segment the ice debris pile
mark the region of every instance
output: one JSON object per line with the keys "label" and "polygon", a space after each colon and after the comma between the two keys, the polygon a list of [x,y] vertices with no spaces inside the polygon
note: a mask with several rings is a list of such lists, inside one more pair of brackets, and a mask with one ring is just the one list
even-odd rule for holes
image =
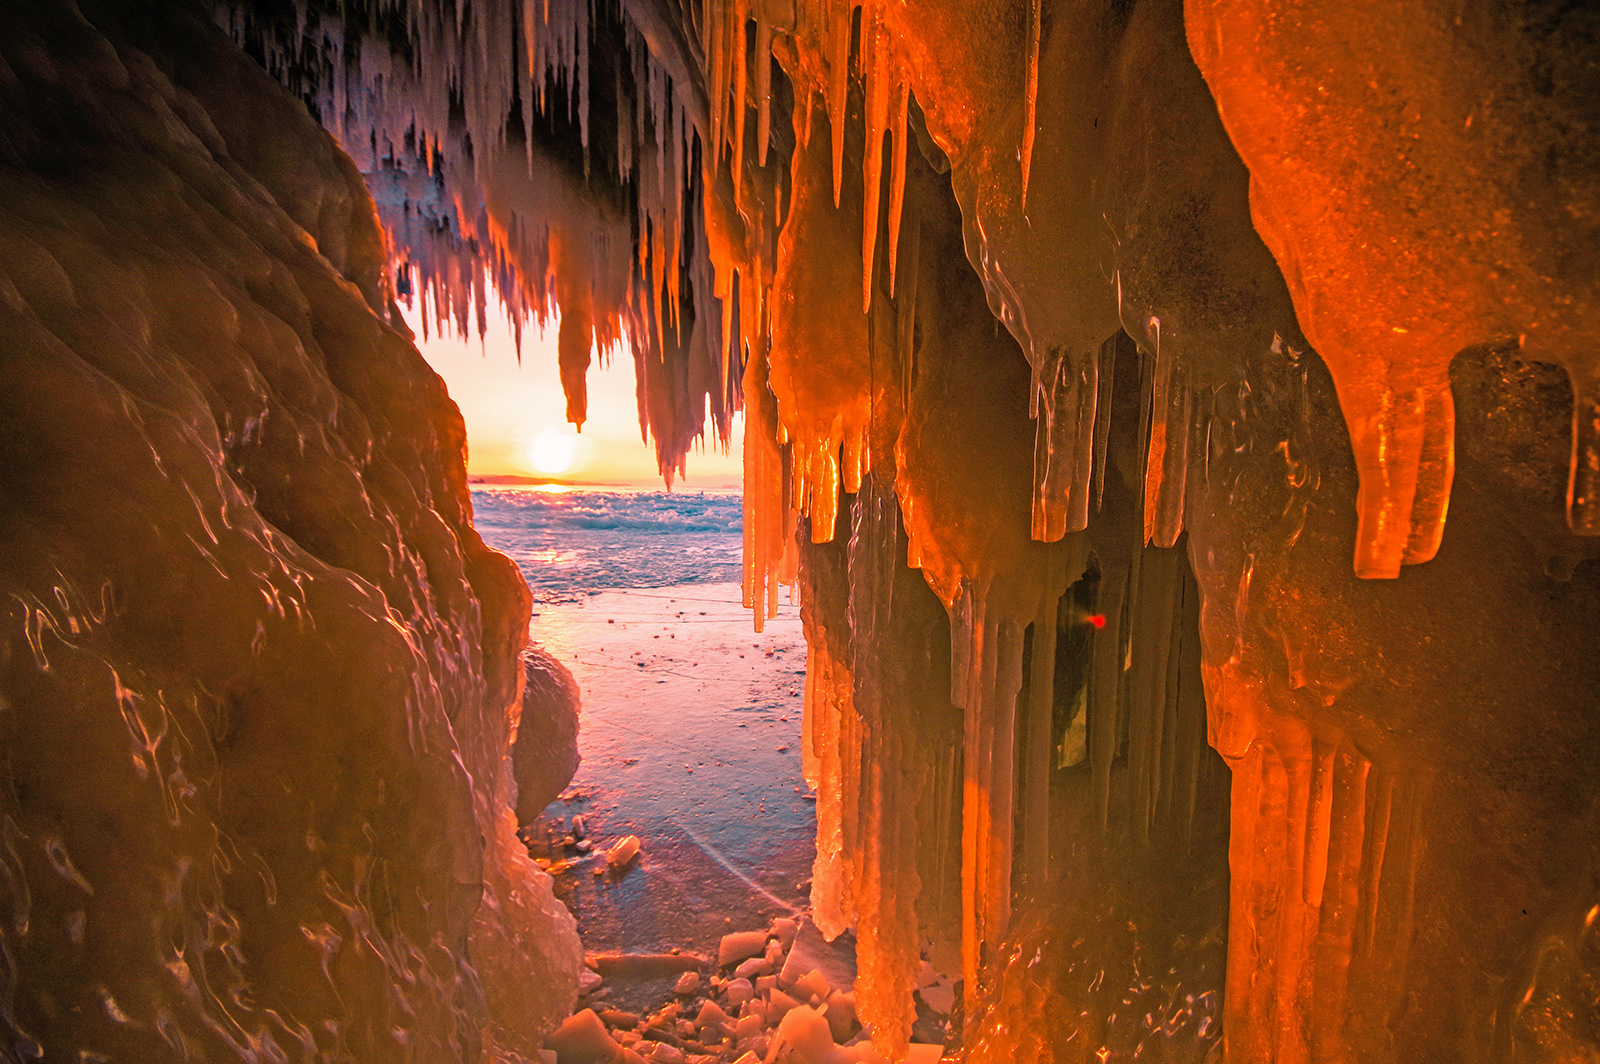
{"label": "ice debris pile", "polygon": [[[685,954],[657,960],[685,969],[674,986],[674,1000],[647,1016],[609,1008],[599,1001],[574,1013],[546,1040],[545,1055],[556,1064],[621,1064],[645,1061],[668,1064],[932,1064],[943,1058],[943,1044],[914,1043],[892,1058],[879,1053],[858,1020],[850,972],[841,966],[809,919],[778,918],[767,930],[729,933],[722,938],[714,961]],[[948,981],[929,970],[920,992],[936,1012],[949,1013],[953,1001]],[[583,985],[584,999],[604,997],[602,977],[591,973]],[[601,960],[590,958],[590,969],[601,967]],[[616,965],[630,958],[603,958]],[[631,958],[636,965],[649,958]]]}

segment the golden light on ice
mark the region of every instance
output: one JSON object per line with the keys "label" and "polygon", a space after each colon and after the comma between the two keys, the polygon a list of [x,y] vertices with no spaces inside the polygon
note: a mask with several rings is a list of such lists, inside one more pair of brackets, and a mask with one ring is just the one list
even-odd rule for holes
{"label": "golden light on ice", "polygon": [[550,475],[558,475],[570,471],[577,462],[580,442],[571,426],[546,428],[530,439],[525,448],[525,457],[532,468],[537,472]]}

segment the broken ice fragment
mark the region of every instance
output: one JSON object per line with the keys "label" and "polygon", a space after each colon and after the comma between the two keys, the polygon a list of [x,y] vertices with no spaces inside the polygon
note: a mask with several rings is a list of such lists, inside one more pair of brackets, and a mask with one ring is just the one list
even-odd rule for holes
{"label": "broken ice fragment", "polygon": [[826,1000],[831,992],[831,988],[826,978],[820,970],[814,969],[796,981],[790,989],[801,1001],[809,1001],[814,998],[821,1000]]}
{"label": "broken ice fragment", "polygon": [[702,1032],[702,1037],[719,1038],[733,1028],[733,1021],[724,1010],[714,1002],[707,1000],[701,1007],[694,1021],[695,1026]]}
{"label": "broken ice fragment", "polygon": [[723,967],[763,953],[768,935],[763,931],[732,932],[722,937],[719,945],[718,966]]}
{"label": "broken ice fragment", "polygon": [[764,957],[754,957],[740,963],[734,973],[741,978],[749,978],[753,976],[763,976],[772,975],[776,970],[776,966]]}
{"label": "broken ice fragment", "polygon": [[637,856],[640,850],[641,843],[638,836],[629,834],[618,841],[607,853],[607,866],[614,870],[621,870],[627,867]]}
{"label": "broken ice fragment", "polygon": [[790,1059],[798,1064],[830,1064],[834,1053],[837,1048],[829,1025],[824,1015],[808,1006],[800,1006],[788,1012],[779,1026],[779,1036],[792,1048],[793,1053]]}
{"label": "broken ice fragment", "polygon": [[750,981],[742,978],[736,978],[728,983],[726,992],[729,1005],[734,1008],[738,1008],[753,997],[754,990]]}
{"label": "broken ice fragment", "polygon": [[799,1006],[801,1002],[780,990],[775,989],[771,993],[766,1013],[768,1026],[777,1025],[788,1012]]}
{"label": "broken ice fragment", "polygon": [[791,918],[780,918],[775,919],[769,932],[771,936],[776,938],[782,948],[787,951],[792,944],[798,929],[798,922]]}
{"label": "broken ice fragment", "polygon": [[556,1052],[558,1064],[593,1064],[597,1061],[609,1061],[615,1059],[623,1049],[610,1035],[593,1009],[584,1009],[565,1020],[558,1029],[546,1038],[546,1046]]}

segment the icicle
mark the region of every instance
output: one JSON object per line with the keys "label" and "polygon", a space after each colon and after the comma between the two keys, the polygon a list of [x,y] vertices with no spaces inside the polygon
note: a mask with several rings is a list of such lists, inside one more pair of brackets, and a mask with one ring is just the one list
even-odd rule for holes
{"label": "icicle", "polygon": [[1575,534],[1589,536],[1600,535],[1600,385],[1577,373],[1570,373],[1574,395],[1572,450],[1567,497],[1567,518],[1569,527]]}
{"label": "icicle", "polygon": [[1191,628],[1191,618],[1197,619],[1200,598],[1199,589],[1190,568],[1184,565],[1183,604],[1180,616],[1181,643],[1178,654],[1177,724],[1179,731],[1175,754],[1173,815],[1176,821],[1181,841],[1187,847],[1192,840],[1202,762],[1209,752],[1206,741],[1207,713],[1201,673],[1201,648],[1197,627]]}
{"label": "icicle", "polygon": [[1026,204],[1036,132],[1036,118],[1038,93],[1042,5],[1043,0],[1029,0],[1030,16],[1029,40],[1026,61],[1025,111],[1020,152],[1022,203]]}
{"label": "icicle", "polygon": [[862,255],[863,265],[863,313],[870,310],[875,275],[874,260],[880,222],[880,206],[882,183],[883,138],[887,126],[889,102],[887,30],[883,26],[881,5],[877,0],[867,0],[862,9],[861,63],[865,86],[866,108],[866,143],[863,160],[864,196]]}
{"label": "icicle", "polygon": [[992,951],[1008,932],[1011,913],[1014,818],[1015,814],[1016,710],[1022,681],[1023,629],[1018,623],[1007,622],[997,626],[992,690],[986,707],[992,720],[989,730],[989,778],[985,830],[987,841],[983,927],[983,941]]}
{"label": "icicle", "polygon": [[921,218],[914,213],[904,232],[906,244],[905,257],[908,267],[908,283],[904,291],[895,300],[897,315],[897,336],[901,375],[901,391],[906,413],[909,417],[914,385],[914,342],[920,266]]}
{"label": "icicle", "polygon": [[903,211],[907,172],[907,152],[910,135],[909,124],[910,83],[902,76],[896,86],[895,115],[891,129],[892,143],[891,191],[888,240],[889,254],[889,295],[895,296],[900,231]]}
{"label": "icicle", "polygon": [[1059,598],[1047,594],[1045,606],[1033,621],[1025,741],[1025,791],[1020,819],[1024,827],[1024,880],[1031,890],[1041,890],[1048,881],[1049,857],[1049,782],[1052,760],[1054,685]]}
{"label": "icicle", "polygon": [[756,82],[755,87],[758,109],[757,136],[757,161],[760,168],[766,166],[771,130],[771,68],[773,60],[771,52],[773,29],[771,21],[764,17],[758,17],[757,24],[754,57]]}
{"label": "icicle", "polygon": [[667,96],[666,73],[657,65],[652,65],[649,70],[651,93],[651,118],[655,134],[657,167],[657,195],[663,195],[667,185],[667,132],[670,102]]}
{"label": "icicle", "polygon": [[[1362,578],[1394,578],[1403,564],[1415,564],[1433,558],[1441,541],[1454,469],[1454,407],[1446,366],[1410,363],[1403,358],[1389,362],[1386,372],[1374,372],[1369,365],[1385,365],[1376,358],[1359,363],[1329,358],[1342,409],[1362,412],[1347,416],[1359,480],[1357,500],[1358,522],[1354,572]],[[1572,498],[1590,498],[1582,473],[1570,479]],[[1582,451],[1586,422],[1581,416],[1574,427],[1580,433],[1574,444]]]}
{"label": "icicle", "polygon": [[836,3],[829,7],[830,62],[827,104],[832,138],[832,161],[834,204],[836,208],[840,205],[842,193],[845,121],[848,99],[850,46],[854,7],[854,0],[845,0],[843,4]]}
{"label": "icicle", "polygon": [[672,168],[672,209],[671,256],[667,265],[666,277],[668,282],[673,326],[682,342],[681,302],[682,260],[683,253],[685,185],[691,160],[690,130],[686,113],[680,106],[676,110],[677,132],[674,147],[676,152]]}
{"label": "icicle", "polygon": [[1360,913],[1358,919],[1358,949],[1364,954],[1371,954],[1375,946],[1377,926],[1377,909],[1380,881],[1391,822],[1395,780],[1391,773],[1378,771],[1373,774],[1376,782],[1376,790],[1366,826]]}
{"label": "icicle", "polygon": [[584,3],[573,3],[573,41],[576,54],[574,61],[578,70],[578,134],[584,148],[584,179],[589,175],[589,18],[589,6]]}
{"label": "icicle", "polygon": [[952,618],[952,682],[961,684],[960,698],[952,697],[952,702],[965,710],[964,719],[963,857],[962,866],[963,897],[962,966],[968,1000],[975,1000],[980,968],[982,890],[988,796],[986,785],[993,723],[984,713],[978,692],[983,688],[984,674],[993,677],[994,643],[980,604],[973,602],[970,589],[962,597],[963,616]]}
{"label": "icicle", "polygon": [[1181,557],[1176,550],[1146,547],[1142,558],[1133,617],[1128,734],[1130,787],[1130,819],[1136,844],[1147,845],[1161,777],[1162,734],[1165,722],[1169,658],[1176,596],[1179,590]]}
{"label": "icicle", "polygon": [[1112,393],[1117,352],[1124,334],[1120,331],[1101,344],[1097,353],[1099,386],[1094,423],[1093,491],[1096,513],[1102,508],[1112,411]]}
{"label": "icicle", "polygon": [[1152,827],[1159,823],[1172,824],[1176,815],[1175,784],[1181,773],[1177,761],[1177,750],[1180,734],[1181,653],[1183,638],[1183,605],[1186,587],[1184,558],[1178,553],[1172,598],[1171,624],[1168,631],[1162,696],[1160,704],[1160,741],[1157,758],[1155,817]]}
{"label": "icicle", "polygon": [[705,146],[709,159],[709,172],[715,174],[720,168],[725,133],[724,124],[729,86],[727,53],[729,43],[727,29],[729,18],[726,7],[735,0],[705,0],[710,12],[708,17],[710,40],[708,49],[704,54],[709,65],[710,123],[710,142]]}
{"label": "icicle", "polygon": [[[537,78],[542,74],[538,65],[537,21],[538,17],[537,10],[538,0],[522,0],[522,23],[524,35],[526,70],[530,77]],[[529,99],[528,103],[531,109],[532,103]]]}
{"label": "icicle", "polygon": [[1172,352],[1170,342],[1165,353],[1161,349],[1159,325],[1156,321],[1156,353],[1153,359],[1149,430],[1144,481],[1144,540],[1160,547],[1172,547],[1182,529],[1190,448],[1194,417],[1194,404],[1186,369]]}
{"label": "icicle", "polygon": [[1315,739],[1309,799],[1309,813],[1303,861],[1305,868],[1301,897],[1308,906],[1318,907],[1322,905],[1327,874],[1329,842],[1332,826],[1335,761],[1338,746]]}
{"label": "icicle", "polygon": [[1052,543],[1070,531],[1080,531],[1087,527],[1099,385],[1099,360],[1091,354],[1072,358],[1055,349],[1046,355],[1036,373],[1038,379],[1034,462],[1033,539]]}
{"label": "icicle", "polygon": [[843,452],[841,466],[841,476],[842,488],[846,493],[855,494],[860,490],[863,476],[866,470],[868,452],[864,433],[847,433],[843,442]]}
{"label": "icicle", "polygon": [[1360,882],[1369,762],[1346,740],[1334,750],[1330,826],[1328,834],[1327,873],[1319,915],[1314,974],[1316,990],[1308,1015],[1311,1058],[1317,1062],[1350,1059],[1345,1033],[1352,952],[1360,903]]}
{"label": "icicle", "polygon": [[734,201],[738,205],[741,200],[747,107],[747,80],[748,62],[746,54],[746,27],[749,16],[749,0],[734,0],[732,24],[730,28],[731,45],[730,52],[733,69],[734,93],[734,136],[732,170]]}

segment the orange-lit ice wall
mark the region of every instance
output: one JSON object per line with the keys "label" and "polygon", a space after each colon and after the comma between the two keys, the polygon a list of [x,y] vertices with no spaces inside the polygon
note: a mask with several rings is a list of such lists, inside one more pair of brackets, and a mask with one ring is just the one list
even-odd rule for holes
{"label": "orange-lit ice wall", "polygon": [[1394,577],[1402,565],[1433,558],[1444,532],[1453,469],[1454,421],[1446,371],[1452,357],[1472,344],[1513,336],[1528,357],[1565,365],[1577,399],[1568,520],[1582,535],[1600,532],[1595,481],[1600,465],[1594,355],[1600,324],[1595,251],[1600,202],[1594,135],[1600,115],[1593,86],[1592,54],[1577,42],[1583,15],[1531,9],[1303,2],[1286,5],[1228,4],[1188,0],[1188,38],[1235,145],[1250,169],[1252,216],[1288,280],[1305,333],[1334,374],[1361,475],[1355,570],[1364,577]]}

